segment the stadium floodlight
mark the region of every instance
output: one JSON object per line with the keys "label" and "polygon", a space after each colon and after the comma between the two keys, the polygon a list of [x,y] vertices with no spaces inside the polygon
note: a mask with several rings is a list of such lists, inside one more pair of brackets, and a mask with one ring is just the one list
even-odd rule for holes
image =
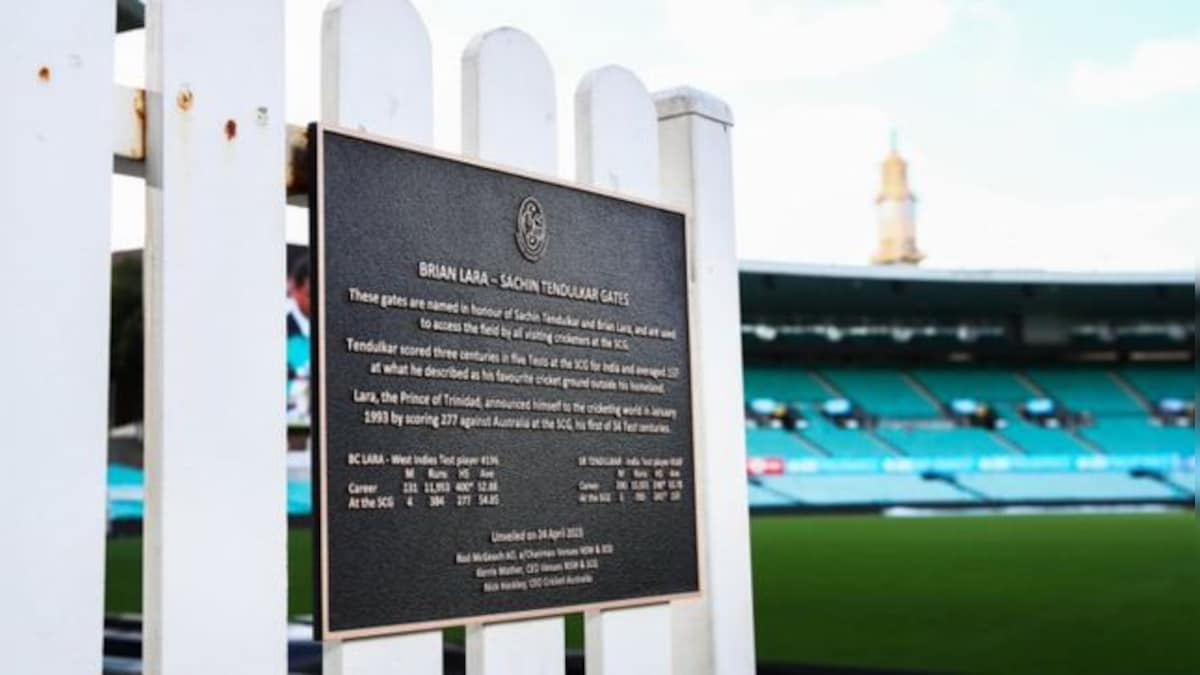
{"label": "stadium floodlight", "polygon": [[1194,332],[1194,327],[1189,327],[1179,323],[1171,323],[1166,326],[1166,334],[1169,339],[1176,342],[1182,342],[1188,339],[1189,332]]}
{"label": "stadium floodlight", "polygon": [[775,340],[778,335],[778,330],[776,327],[766,324],[756,324],[753,330],[756,337],[763,341],[768,342]]}

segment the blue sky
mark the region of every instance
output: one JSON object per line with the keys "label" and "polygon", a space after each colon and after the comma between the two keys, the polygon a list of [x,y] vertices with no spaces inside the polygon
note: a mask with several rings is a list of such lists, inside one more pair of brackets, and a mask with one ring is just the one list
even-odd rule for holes
{"label": "blue sky", "polygon": [[[503,24],[522,28],[540,41],[555,67],[559,98],[560,174],[573,174],[572,92],[585,71],[615,62],[635,70],[652,91],[685,83],[701,87],[729,101],[735,112],[734,146],[738,243],[741,258],[840,264],[865,264],[875,243],[874,199],[890,128],[897,128],[918,199],[918,233],[930,267],[1154,270],[1194,268],[1200,228],[1200,5],[1192,0],[1011,0],[882,0],[718,2],[714,0],[414,0],[433,37],[435,73],[435,142],[446,151],[459,149],[459,55],[472,35]],[[288,0],[288,116],[295,123],[316,118],[321,0]],[[134,36],[118,41],[118,80],[137,83],[142,47]],[[113,234],[115,246],[127,246],[138,237],[134,228]],[[290,213],[292,238],[303,238],[304,214]]]}

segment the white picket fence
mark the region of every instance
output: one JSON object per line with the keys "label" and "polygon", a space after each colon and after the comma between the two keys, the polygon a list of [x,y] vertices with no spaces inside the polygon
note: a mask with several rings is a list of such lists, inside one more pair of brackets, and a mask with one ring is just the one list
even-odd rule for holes
{"label": "white picket fence", "polygon": [[[148,0],[146,92],[113,86],[113,4],[107,0],[58,0],[8,5],[0,29],[0,239],[0,443],[6,476],[0,498],[0,668],[13,673],[94,673],[100,670],[104,568],[110,189],[113,170],[146,178],[146,504],[144,548],[144,654],[147,673],[285,673],[286,543],[283,369],[284,195],[304,189],[299,132],[284,120],[284,0]],[[701,514],[703,599],[587,615],[586,654],[588,673],[751,673],[754,662],[730,148],[731,113],[723,101],[686,87],[650,95],[632,72],[608,65],[586,74],[575,92],[576,181],[683,206],[692,213],[695,330],[693,340]],[[325,11],[322,48],[322,118],[326,122],[432,146],[433,84],[430,39],[420,15],[404,0],[333,0]],[[511,27],[474,37],[462,53],[462,149],[468,155],[534,172],[559,175],[553,69],[535,39]],[[551,674],[564,672],[563,618],[467,627],[467,665],[473,675]],[[326,674],[441,673],[442,634],[432,632],[325,645]]]}

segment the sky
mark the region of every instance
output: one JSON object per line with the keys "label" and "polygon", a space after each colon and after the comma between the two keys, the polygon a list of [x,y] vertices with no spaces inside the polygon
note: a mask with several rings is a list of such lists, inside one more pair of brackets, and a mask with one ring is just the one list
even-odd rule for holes
{"label": "sky", "polygon": [[[584,73],[612,62],[631,68],[651,91],[687,84],[728,101],[736,118],[732,135],[738,256],[743,259],[847,265],[865,264],[874,250],[879,166],[895,128],[917,200],[918,242],[932,268],[1134,271],[1193,270],[1200,239],[1200,4],[1191,0],[1023,0],[750,0],[719,2],[707,0],[413,0],[432,36],[434,66],[435,146],[453,153],[459,151],[461,52],[473,35],[503,25],[523,29],[542,45],[555,69],[559,109],[559,174],[573,176],[573,92]],[[287,116],[295,124],[317,119],[319,107],[320,0],[287,0]],[[137,179],[115,177],[113,246],[120,249],[140,246],[144,226],[143,190]],[[144,42],[139,31],[117,37],[116,81],[142,85]],[[304,241],[307,217],[302,209],[288,207],[288,240]]]}

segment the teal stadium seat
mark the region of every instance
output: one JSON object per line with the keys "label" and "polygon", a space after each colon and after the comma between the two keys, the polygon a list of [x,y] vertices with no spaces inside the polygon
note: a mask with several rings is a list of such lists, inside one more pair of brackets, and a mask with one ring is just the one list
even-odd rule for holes
{"label": "teal stadium seat", "polygon": [[821,455],[810,450],[792,436],[790,432],[778,429],[768,429],[746,428],[747,457],[776,457],[784,459],[794,458],[817,457]]}
{"label": "teal stadium seat", "polygon": [[912,474],[892,475],[836,475],[782,476],[763,478],[761,482],[777,492],[783,493],[802,503],[815,505],[856,504],[888,505],[897,504],[969,503],[975,501],[974,497],[941,481],[926,481]]}
{"label": "teal stadium seat", "polygon": [[885,429],[878,432],[881,437],[911,456],[963,456],[998,455],[1013,454],[1009,448],[995,439],[988,430],[975,428],[953,428],[951,429],[914,429],[910,430],[892,429]]}
{"label": "teal stadium seat", "polygon": [[1074,455],[1090,453],[1092,450],[1077,440],[1069,431],[1062,429],[1045,428],[1025,420],[1013,409],[1000,408],[1000,416],[1006,420],[1007,426],[998,432],[1029,455]]}
{"label": "teal stadium seat", "polygon": [[848,398],[857,403],[869,413],[877,416],[903,418],[922,418],[939,417],[941,413],[938,407],[919,393],[902,375],[901,371],[882,369],[831,369],[820,372]]}
{"label": "teal stadium seat", "polygon": [[913,371],[912,375],[942,402],[947,402],[956,398],[969,398],[984,403],[994,404],[1005,403],[1019,403],[1035,395],[1015,375],[1012,371],[1004,370],[962,367],[964,368],[924,369]]}
{"label": "teal stadium seat", "polygon": [[1119,454],[1143,454],[1166,453],[1186,454],[1194,451],[1195,435],[1194,429],[1189,427],[1164,427],[1155,425],[1148,416],[1139,415],[1131,417],[1107,417],[1097,418],[1092,426],[1079,429],[1081,434],[1101,447],[1108,453]]}
{"label": "teal stadium seat", "polygon": [[1177,493],[1164,484],[1148,479],[1134,478],[1124,473],[1097,472],[1089,474],[1045,473],[965,474],[958,476],[960,484],[978,491],[997,501],[1069,501],[1171,499],[1179,497]]}
{"label": "teal stadium seat", "polygon": [[1180,488],[1194,497],[1200,487],[1197,483],[1197,474],[1194,472],[1174,471],[1169,473],[1167,477],[1172,483]]}
{"label": "teal stadium seat", "polygon": [[827,452],[830,456],[846,458],[855,457],[889,456],[893,454],[887,448],[871,438],[867,432],[855,429],[841,429],[828,420],[818,415],[814,415],[809,418],[809,427],[800,433],[808,440]]}
{"label": "teal stadium seat", "polygon": [[1178,398],[1184,400],[1195,399],[1197,391],[1197,379],[1193,370],[1186,368],[1165,366],[1161,367],[1143,366],[1139,367],[1127,367],[1121,371],[1121,375],[1153,403],[1164,398]]}
{"label": "teal stadium seat", "polygon": [[1074,369],[1045,369],[1029,371],[1028,375],[1050,396],[1076,412],[1085,412],[1094,415],[1125,415],[1144,414],[1145,410],[1133,396],[1119,386],[1109,375],[1107,371],[1096,368],[1078,368]]}
{"label": "teal stadium seat", "polygon": [[830,394],[815,380],[807,370],[790,368],[764,368],[746,367],[744,371],[744,393],[747,400],[758,398],[771,398],[780,402],[791,403],[801,402],[811,405],[829,398]]}
{"label": "teal stadium seat", "polygon": [[783,507],[796,505],[797,501],[765,487],[761,487],[752,482],[748,486],[748,500],[751,507]]}

